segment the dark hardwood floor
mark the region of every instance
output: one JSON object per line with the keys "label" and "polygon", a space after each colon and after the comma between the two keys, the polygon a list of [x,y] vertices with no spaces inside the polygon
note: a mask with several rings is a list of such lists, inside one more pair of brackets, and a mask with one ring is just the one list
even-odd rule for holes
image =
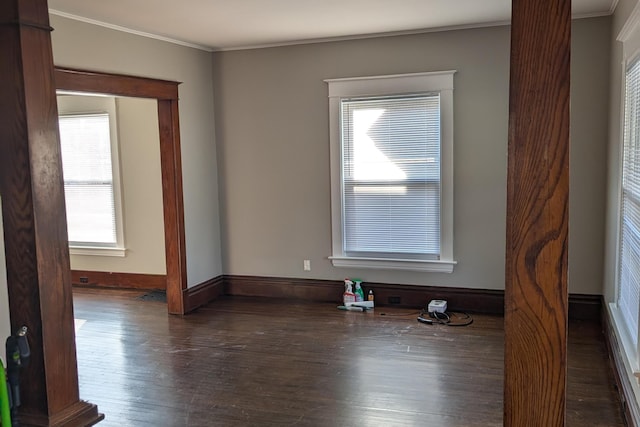
{"label": "dark hardwood floor", "polygon": [[[107,417],[99,426],[415,426],[502,426],[504,330],[502,317],[475,315],[473,325],[457,328],[419,324],[409,310],[377,308],[374,313],[339,312],[333,304],[307,303],[228,296],[184,317],[166,315],[166,303],[137,300],[142,291],[75,289],[74,293],[75,315],[78,322],[77,345],[81,398],[96,404]],[[567,426],[624,426],[599,325],[587,322],[569,324]]]}

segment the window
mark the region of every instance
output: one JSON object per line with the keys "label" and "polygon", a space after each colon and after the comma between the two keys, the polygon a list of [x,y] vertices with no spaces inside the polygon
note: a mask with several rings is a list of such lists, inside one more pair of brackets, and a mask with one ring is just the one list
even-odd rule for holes
{"label": "window", "polygon": [[59,121],[68,233],[71,253],[124,256],[119,204],[119,195],[116,176],[117,167],[116,147],[112,142],[109,115],[105,113],[60,116]]}
{"label": "window", "polygon": [[640,60],[636,59],[628,64],[624,74],[624,109],[623,140],[621,164],[618,247],[617,252],[616,301],[611,308],[613,325],[620,340],[630,371],[640,379],[640,368],[638,356],[639,342],[638,338],[640,309]]}
{"label": "window", "polygon": [[329,86],[332,192],[332,230],[333,252],[330,258],[335,266],[451,272],[455,263],[453,259],[453,77],[454,71],[326,80]]}
{"label": "window", "polygon": [[622,175],[620,219],[620,229],[618,261],[618,283],[617,304],[621,315],[627,328],[634,347],[638,347],[638,321],[640,297],[640,152],[640,61],[635,61],[626,72]]}
{"label": "window", "polygon": [[[615,357],[616,367],[624,381],[625,395],[629,392],[640,397],[640,386],[639,329],[638,324],[640,312],[640,76],[640,6],[636,6],[617,36],[617,40],[622,42],[623,65],[621,79],[621,97],[622,101],[620,126],[621,140],[619,156],[612,156],[611,160],[620,162],[614,170],[619,173],[617,193],[618,199],[610,214],[617,216],[617,228],[615,234],[616,244],[613,250],[615,257],[615,279],[615,300],[608,304],[614,343],[620,348],[622,357]],[[610,283],[605,273],[605,292],[609,290]],[[630,405],[632,409],[636,406]]]}

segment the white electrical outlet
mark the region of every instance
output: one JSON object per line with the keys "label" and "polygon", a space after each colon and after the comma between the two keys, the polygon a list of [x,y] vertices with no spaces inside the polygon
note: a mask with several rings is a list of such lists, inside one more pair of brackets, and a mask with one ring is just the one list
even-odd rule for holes
{"label": "white electrical outlet", "polygon": [[311,271],[311,264],[310,260],[304,260],[303,263],[303,267],[304,271]]}

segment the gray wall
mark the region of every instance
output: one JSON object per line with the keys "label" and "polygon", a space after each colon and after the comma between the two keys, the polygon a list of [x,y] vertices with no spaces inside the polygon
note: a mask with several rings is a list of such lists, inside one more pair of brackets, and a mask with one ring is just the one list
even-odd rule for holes
{"label": "gray wall", "polygon": [[570,293],[602,294],[603,259],[604,255],[605,215],[609,94],[609,70],[611,17],[573,20],[571,63],[571,128],[570,165],[569,267],[569,289]]}
{"label": "gray wall", "polygon": [[[510,35],[508,26],[241,51],[214,53],[214,84],[224,272],[228,274],[339,279],[350,276],[362,277],[365,281],[493,289],[504,289],[507,133]],[[454,256],[458,263],[453,274],[445,274],[333,268],[329,261],[331,246],[327,88],[322,79],[456,69],[454,97]],[[570,292],[601,293],[604,183],[606,146],[609,17],[574,21],[573,41],[572,114],[570,264]],[[303,272],[303,259],[311,259],[312,272]]]}
{"label": "gray wall", "polygon": [[57,16],[51,16],[51,23],[55,30],[52,35],[54,63],[59,66],[156,78],[183,82],[179,87],[180,131],[183,178],[188,286],[193,286],[222,274],[219,221],[218,189],[213,117],[212,66],[210,53],[204,51],[126,33]]}

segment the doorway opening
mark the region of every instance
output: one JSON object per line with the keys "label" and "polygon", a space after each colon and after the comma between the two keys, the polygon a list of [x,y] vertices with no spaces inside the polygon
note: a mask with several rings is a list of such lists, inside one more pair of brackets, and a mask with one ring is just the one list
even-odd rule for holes
{"label": "doorway opening", "polygon": [[69,92],[98,94],[151,99],[157,100],[162,187],[165,245],[167,308],[170,314],[185,314],[184,291],[187,286],[183,195],[179,129],[178,98],[178,82],[88,71],[76,70],[56,67],[55,72],[56,89]]}

